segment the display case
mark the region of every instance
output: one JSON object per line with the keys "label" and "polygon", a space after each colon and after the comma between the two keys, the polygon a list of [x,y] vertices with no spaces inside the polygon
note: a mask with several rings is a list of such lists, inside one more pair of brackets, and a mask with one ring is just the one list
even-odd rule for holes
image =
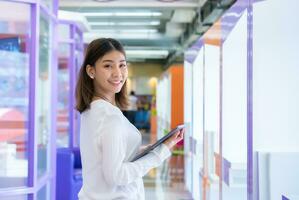
{"label": "display case", "polygon": [[[295,35],[299,33],[299,26],[285,24],[286,19],[291,24],[296,24],[294,15],[297,2],[289,0],[283,4],[278,0],[270,1],[237,0],[223,15],[202,37],[204,41],[203,62],[204,70],[199,73],[195,72],[197,63],[202,61],[196,59],[201,55],[201,49],[196,50],[197,57],[186,54],[184,62],[189,62],[192,67],[193,79],[192,88],[198,88],[202,73],[203,78],[203,91],[204,100],[203,104],[204,110],[199,112],[195,102],[201,102],[201,98],[193,90],[192,110],[193,114],[192,123],[193,137],[196,137],[196,128],[199,117],[203,113],[204,134],[203,147],[203,174],[208,173],[209,177],[215,177],[219,184],[214,184],[214,189],[210,178],[207,183],[201,176],[199,188],[201,199],[226,199],[233,200],[246,199],[250,200],[267,199],[292,199],[298,196],[297,186],[298,174],[298,125],[297,121],[299,111],[298,100],[298,62],[297,55],[299,51]],[[269,10],[276,15],[270,19],[277,22],[269,24]],[[204,190],[207,184],[209,190]],[[194,49],[194,44],[189,50]],[[192,184],[197,183],[193,179]],[[197,194],[192,190],[193,195]]]}
{"label": "display case", "polygon": [[[247,89],[246,85],[247,81],[247,51],[246,47],[247,37],[245,30],[247,30],[247,20],[245,17],[240,26],[244,29],[237,28],[233,31],[241,15],[240,12],[244,10],[248,4],[246,1],[237,1],[188,51],[196,51],[196,56],[191,57],[187,53],[185,59],[192,63],[192,71],[193,77],[192,86],[193,90],[192,111],[192,126],[193,134],[192,139],[196,144],[196,150],[192,159],[192,168],[194,179],[192,181],[193,188],[192,193],[193,197],[197,199],[209,200],[226,199],[246,199],[247,179],[247,132],[246,128],[247,120]],[[194,175],[199,172],[198,180]],[[240,37],[242,37],[240,48]],[[236,139],[238,142],[232,144]],[[238,18],[233,20],[230,18]],[[238,55],[236,59],[236,52]]]}
{"label": "display case", "polygon": [[82,32],[75,22],[73,21],[64,20],[60,19],[58,27],[58,36],[59,40],[58,45],[59,49],[58,62],[58,85],[57,90],[58,94],[57,98],[57,114],[58,112],[57,121],[57,147],[71,147],[79,145],[79,114],[74,110],[75,106],[75,86],[76,82],[77,74],[81,66],[83,57],[83,43]]}
{"label": "display case", "polygon": [[56,75],[55,64],[55,46],[54,27],[56,26],[57,6],[57,1],[51,1],[51,9],[38,1],[2,1],[0,3],[0,107],[0,160],[1,164],[0,171],[0,200],[12,199],[16,200],[23,199],[36,199],[43,200],[53,198],[55,190],[55,149],[53,145],[56,133],[53,129],[55,122],[53,119],[55,115],[55,102],[53,101],[55,94],[52,85],[55,80]]}

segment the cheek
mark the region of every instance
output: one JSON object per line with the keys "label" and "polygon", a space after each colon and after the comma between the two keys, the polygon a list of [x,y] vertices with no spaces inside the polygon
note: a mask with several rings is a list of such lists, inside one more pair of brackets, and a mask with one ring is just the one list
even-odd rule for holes
{"label": "cheek", "polygon": [[98,78],[102,80],[107,79],[109,77],[109,73],[107,71],[103,70],[98,70],[97,73],[96,72]]}
{"label": "cheek", "polygon": [[122,73],[123,77],[126,79],[128,75],[128,71],[129,70],[125,69],[124,70]]}

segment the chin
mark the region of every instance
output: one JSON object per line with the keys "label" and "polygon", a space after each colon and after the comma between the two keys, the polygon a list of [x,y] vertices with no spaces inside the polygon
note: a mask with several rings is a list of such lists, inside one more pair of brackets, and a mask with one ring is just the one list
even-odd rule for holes
{"label": "chin", "polygon": [[114,89],[114,93],[119,93],[120,92],[122,88],[118,88],[120,89]]}

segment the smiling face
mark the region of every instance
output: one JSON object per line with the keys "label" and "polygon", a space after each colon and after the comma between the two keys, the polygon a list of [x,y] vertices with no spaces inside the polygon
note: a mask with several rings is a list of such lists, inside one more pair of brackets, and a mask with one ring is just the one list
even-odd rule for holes
{"label": "smiling face", "polygon": [[95,67],[87,66],[87,72],[91,78],[92,76],[94,81],[94,86],[96,94],[99,94],[110,100],[114,101],[115,97],[115,94],[120,92],[126,80],[128,75],[128,71],[126,62],[125,57],[122,52],[115,50],[109,52],[95,62]]}

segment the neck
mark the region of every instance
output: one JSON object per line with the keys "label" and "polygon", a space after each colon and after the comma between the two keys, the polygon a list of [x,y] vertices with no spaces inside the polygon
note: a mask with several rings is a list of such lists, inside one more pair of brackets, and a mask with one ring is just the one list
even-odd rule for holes
{"label": "neck", "polygon": [[93,100],[102,99],[112,104],[112,105],[116,105],[115,100],[115,95],[113,96],[106,95],[98,93],[94,95]]}

